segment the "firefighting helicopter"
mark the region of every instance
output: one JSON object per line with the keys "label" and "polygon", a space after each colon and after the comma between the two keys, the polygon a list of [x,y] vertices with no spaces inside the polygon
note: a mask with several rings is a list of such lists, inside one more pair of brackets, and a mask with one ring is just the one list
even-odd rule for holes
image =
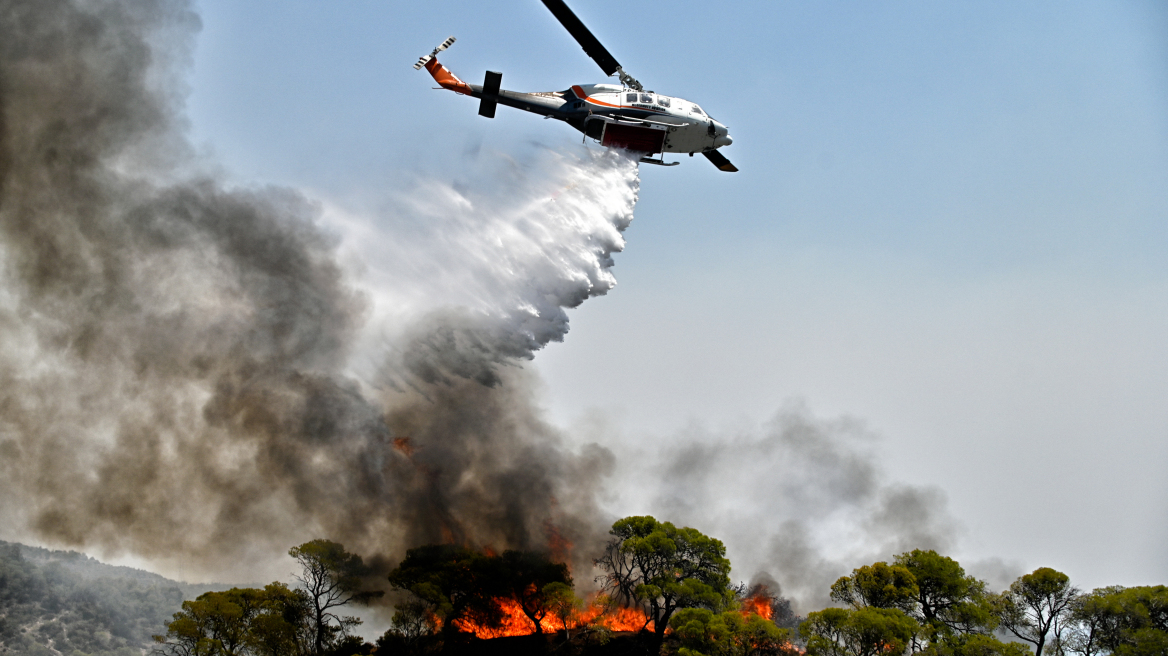
{"label": "firefighting helicopter", "polygon": [[494,118],[497,105],[501,104],[565,122],[606,147],[617,147],[645,154],[641,162],[665,166],[679,164],[652,158],[654,154],[675,153],[702,154],[723,172],[738,172],[737,168],[716,149],[732,144],[727,127],[708,115],[696,104],[686,100],[646,91],[641,83],[625,72],[617,61],[562,0],[541,0],[544,4],[608,76],[616,75],[621,84],[574,85],[565,91],[525,93],[501,90],[502,72],[487,71],[483,85],[467,84],[438,61],[436,56],[457,41],[452,35],[413,65],[416,71],[424,66],[442,88],[480,99],[479,115]]}

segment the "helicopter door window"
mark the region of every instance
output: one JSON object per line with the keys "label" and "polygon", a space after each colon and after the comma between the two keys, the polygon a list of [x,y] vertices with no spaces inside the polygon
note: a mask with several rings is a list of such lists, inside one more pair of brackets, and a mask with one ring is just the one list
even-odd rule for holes
{"label": "helicopter door window", "polygon": [[649,104],[653,103],[653,96],[650,94],[644,94],[643,92],[640,96],[640,102]]}
{"label": "helicopter door window", "polygon": [[628,93],[627,95],[626,102],[634,103],[638,101],[638,93]]}
{"label": "helicopter door window", "polygon": [[658,97],[658,104],[664,107],[670,107],[670,102],[669,98],[663,97]]}

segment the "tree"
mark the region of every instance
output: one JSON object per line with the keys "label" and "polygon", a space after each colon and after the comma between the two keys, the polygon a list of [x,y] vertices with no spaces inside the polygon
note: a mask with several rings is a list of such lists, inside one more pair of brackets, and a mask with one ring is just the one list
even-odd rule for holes
{"label": "tree", "polygon": [[377,652],[385,654],[422,654],[431,650],[438,627],[438,619],[431,611],[429,605],[422,601],[415,599],[396,604],[390,627],[376,642]]}
{"label": "tree", "polygon": [[852,575],[840,578],[832,587],[831,596],[833,600],[850,605],[853,609],[876,608],[902,611],[917,622],[921,629],[911,637],[913,652],[940,654],[960,654],[969,650],[1002,649],[1007,648],[989,635],[998,624],[984,583],[966,573],[956,561],[930,550],[916,550],[896,556],[893,563],[879,562],[853,570]]}
{"label": "tree", "polygon": [[940,639],[928,645],[924,650],[917,652],[920,656],[1032,656],[1030,651],[1024,644],[1013,642],[1002,642],[990,635],[963,633],[947,634]]}
{"label": "tree", "polygon": [[653,621],[657,644],[661,643],[671,615],[680,608],[703,607],[713,610],[721,610],[734,598],[729,579],[730,562],[725,556],[725,548],[721,541],[707,536],[692,528],[678,528],[668,522],[660,522],[649,516],[633,516],[616,521],[609,532],[612,536],[602,556],[594,562],[608,573],[598,578],[612,598],[624,604],[640,606],[645,610],[647,619],[642,631]]}
{"label": "tree", "polygon": [[1071,604],[1080,591],[1071,586],[1067,575],[1050,568],[1043,567],[1019,578],[998,599],[998,615],[1003,626],[1020,639],[1035,645],[1035,656],[1041,656],[1048,638],[1052,632],[1059,634],[1059,623],[1069,612]]}
{"label": "tree", "polygon": [[1075,653],[1084,656],[1096,656],[1112,649],[1104,646],[1105,642],[1110,642],[1108,638],[1117,635],[1119,620],[1118,607],[1114,602],[1115,595],[1123,591],[1122,587],[1099,588],[1089,593],[1081,594],[1071,601],[1068,607],[1068,614],[1062,634],[1057,636],[1061,651]]}
{"label": "tree", "polygon": [[464,547],[453,545],[424,545],[407,551],[406,557],[389,575],[389,581],[394,588],[410,592],[416,600],[425,604],[429,612],[441,620],[443,633],[448,635],[457,631],[457,621],[469,616],[488,626],[496,626],[500,618],[496,598],[505,593],[500,579],[487,556]]}
{"label": "tree", "polygon": [[716,613],[706,608],[685,608],[677,611],[670,620],[672,635],[678,646],[677,653],[681,656],[765,656],[794,655],[800,653],[791,643],[791,630],[777,627],[774,623],[754,613],[745,614],[736,610],[732,610]]}
{"label": "tree", "polygon": [[964,634],[989,634],[998,624],[983,582],[966,574],[958,562],[948,557],[942,556],[931,550],[914,550],[896,556],[893,563],[908,570],[912,575],[918,590],[913,608],[908,613],[922,625],[925,641],[933,642],[949,636]]}
{"label": "tree", "polygon": [[500,563],[503,589],[514,599],[524,613],[533,623],[537,634],[543,634],[541,622],[551,611],[551,601],[545,590],[546,586],[555,583],[564,584],[571,590],[572,578],[565,563],[554,563],[544,554],[511,550],[504,552]]}
{"label": "tree", "polygon": [[907,568],[899,565],[890,566],[884,562],[878,562],[870,566],[864,566],[853,571],[852,577],[842,577],[831,587],[831,598],[842,603],[846,603],[858,609],[869,606],[880,608],[894,608],[909,612],[914,609],[919,593],[915,577]]}
{"label": "tree", "polygon": [[896,656],[903,654],[919,627],[918,623],[901,610],[870,607],[863,607],[858,609],[828,608],[822,611],[809,613],[807,619],[800,626],[800,632],[807,641],[806,656]]}
{"label": "tree", "polygon": [[571,629],[577,625],[579,621],[584,601],[576,595],[571,585],[561,582],[552,582],[543,587],[543,592],[550,614],[559,621],[565,634],[565,640],[571,640]]}
{"label": "tree", "polygon": [[351,603],[364,604],[383,595],[382,591],[362,591],[363,578],[371,573],[358,555],[347,552],[341,544],[323,539],[317,539],[293,548],[288,553],[301,565],[301,572],[295,577],[308,596],[311,607],[310,620],[313,632],[313,653],[320,656],[340,638],[346,636],[349,629],[361,623],[356,617],[338,616],[333,610]]}
{"label": "tree", "polygon": [[1168,653],[1168,586],[1149,586],[1126,588],[1116,586],[1096,590],[1077,597],[1071,602],[1063,638],[1060,643],[1064,650],[1086,656],[1094,656],[1110,652],[1116,656],[1137,656]]}
{"label": "tree", "polygon": [[307,620],[310,612],[309,600],[306,594],[277,582],[260,589],[233,589],[222,592],[207,592],[192,601],[184,601],[181,610],[167,626],[167,634],[153,637],[164,653],[174,656],[293,656],[306,653],[311,643],[311,628]]}
{"label": "tree", "polygon": [[248,649],[256,656],[293,656],[310,653],[313,636],[309,619],[311,610],[305,591],[289,589],[284,583],[275,582],[265,587],[260,602],[260,611],[252,617],[248,631]]}

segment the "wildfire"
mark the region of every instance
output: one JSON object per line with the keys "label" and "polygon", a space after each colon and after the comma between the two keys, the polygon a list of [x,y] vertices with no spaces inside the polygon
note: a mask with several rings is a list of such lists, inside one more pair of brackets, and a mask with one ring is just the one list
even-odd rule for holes
{"label": "wildfire", "polygon": [[643,627],[649,631],[654,631],[654,623],[650,620],[646,626],[646,615],[640,609],[628,608],[620,608],[606,612],[604,608],[593,605],[581,614],[581,619],[577,626],[589,623],[594,621],[614,632],[627,632],[640,631]]}
{"label": "wildfire", "polygon": [[[492,639],[496,638],[529,635],[535,633],[534,623],[522,610],[518,602],[512,599],[503,598],[496,601],[503,614],[503,619],[497,627],[488,627],[469,618],[460,618],[454,622],[459,631],[470,633],[481,639]],[[574,630],[589,624],[597,624],[615,632],[627,632],[638,631],[645,627],[650,631],[655,627],[651,621],[646,625],[646,615],[638,609],[622,608],[612,610],[596,605],[592,605],[569,620],[569,628]],[[550,614],[542,619],[540,626],[544,633],[554,633],[565,628],[560,620]]]}
{"label": "wildfire", "polygon": [[415,450],[410,437],[406,436],[393,439],[393,445],[395,449],[407,456],[412,456]]}
{"label": "wildfire", "polygon": [[[535,633],[534,625],[530,618],[525,615],[517,601],[510,599],[499,599],[498,604],[503,613],[503,621],[496,627],[488,627],[469,618],[460,618],[454,622],[459,631],[470,633],[481,639],[490,639],[502,637],[519,636]],[[549,614],[540,623],[543,632],[553,633],[561,628],[557,620]]]}
{"label": "wildfire", "polygon": [[772,619],[773,610],[770,598],[762,596],[748,598],[743,602],[741,611],[745,615],[756,614],[768,620]]}
{"label": "wildfire", "polygon": [[544,521],[544,529],[547,537],[548,549],[553,560],[570,564],[570,557],[573,547],[573,543],[562,535],[556,525],[550,520]]}

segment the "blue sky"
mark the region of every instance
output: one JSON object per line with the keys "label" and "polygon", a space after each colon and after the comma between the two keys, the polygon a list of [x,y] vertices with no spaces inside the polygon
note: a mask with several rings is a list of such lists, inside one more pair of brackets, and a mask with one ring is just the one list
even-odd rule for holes
{"label": "blue sky", "polygon": [[[962,529],[959,555],[1062,568],[1084,587],[1162,583],[1168,578],[1168,193],[1168,6],[1157,2],[631,2],[575,0],[569,4],[631,74],[656,91],[693,100],[729,127],[735,143],[723,151],[742,171],[723,175],[699,157],[667,169],[643,166],[636,218],[616,262],[617,289],[571,312],[572,333],[537,356],[549,417],[566,430],[600,414],[642,443],[668,446],[677,432],[696,423],[718,433],[758,425],[794,398],[822,417],[855,416],[880,436],[880,456],[891,479],[942,488]],[[474,152],[511,152],[533,142],[553,148],[579,143],[579,135],[562,124],[503,108],[492,122],[476,115],[476,102],[440,91],[411,64],[450,34],[460,40],[440,59],[468,81],[479,82],[485,69],[503,71],[503,88],[532,91],[603,81],[602,74],[537,0],[394,2],[366,0],[198,0],[203,25],[190,78],[189,112],[193,139],[238,182],[287,184],[344,207],[367,208],[423,179],[457,180],[473,168]]]}

